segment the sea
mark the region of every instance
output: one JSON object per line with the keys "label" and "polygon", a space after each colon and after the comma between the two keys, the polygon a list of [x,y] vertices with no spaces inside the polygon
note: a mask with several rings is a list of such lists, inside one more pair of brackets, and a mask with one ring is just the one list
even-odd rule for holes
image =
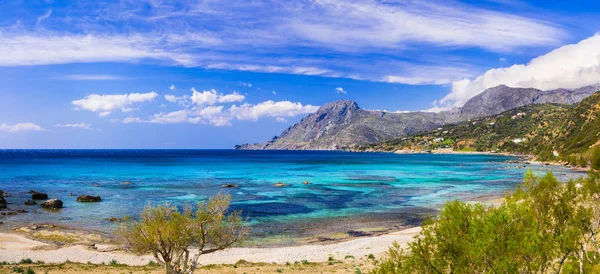
{"label": "sea", "polygon": [[[521,182],[527,169],[540,174],[551,171],[562,181],[586,175],[560,166],[526,165],[514,162],[518,157],[495,155],[359,153],[330,151],[250,151],[228,150],[0,150],[0,189],[10,194],[6,199],[11,210],[24,209],[29,212],[10,216],[0,216],[0,230],[9,230],[19,226],[48,223],[110,235],[118,225],[109,218],[137,217],[144,207],[166,203],[178,206],[193,205],[218,193],[226,193],[232,196],[231,210],[241,210],[252,230],[250,242],[256,245],[288,245],[328,241],[350,236],[364,236],[419,225],[424,218],[435,215],[443,204],[451,200],[476,201],[499,197],[512,190]],[[55,211],[46,211],[37,205],[27,206],[23,203],[30,198],[29,190],[46,193],[52,198],[62,199],[65,208]],[[78,203],[75,198],[80,195],[99,195],[103,200],[98,203]],[[275,186],[279,181],[287,186]]]}

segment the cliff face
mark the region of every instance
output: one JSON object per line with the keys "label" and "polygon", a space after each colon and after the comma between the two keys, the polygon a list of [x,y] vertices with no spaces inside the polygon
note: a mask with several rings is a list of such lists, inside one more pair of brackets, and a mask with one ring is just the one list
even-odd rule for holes
{"label": "cliff face", "polygon": [[437,113],[422,112],[394,113],[361,109],[354,101],[342,100],[330,103],[323,106],[316,112],[305,117],[298,123],[290,127],[274,138],[264,143],[237,145],[235,149],[251,149],[260,150],[264,149],[285,150],[330,150],[346,147],[382,142],[396,138],[434,129],[446,124],[495,115],[516,108],[533,104],[553,103],[558,104],[574,104],[593,94],[595,90],[600,90],[600,85],[590,86],[572,90],[562,89],[543,91],[537,89],[513,88],[503,85],[486,90],[469,100],[463,107],[448,111]]}

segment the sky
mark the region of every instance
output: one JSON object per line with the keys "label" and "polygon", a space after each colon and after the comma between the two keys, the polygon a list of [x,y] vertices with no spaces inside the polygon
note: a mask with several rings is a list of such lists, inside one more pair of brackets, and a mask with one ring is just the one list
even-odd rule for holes
{"label": "sky", "polygon": [[466,101],[484,90],[501,84],[542,89],[573,88],[600,83],[600,1],[532,1],[510,0],[465,1],[273,0],[225,1],[210,0],[188,1],[0,1],[0,148],[231,148],[236,144],[266,141],[328,102],[344,99],[356,101],[362,108],[390,111],[440,111],[462,106]]}

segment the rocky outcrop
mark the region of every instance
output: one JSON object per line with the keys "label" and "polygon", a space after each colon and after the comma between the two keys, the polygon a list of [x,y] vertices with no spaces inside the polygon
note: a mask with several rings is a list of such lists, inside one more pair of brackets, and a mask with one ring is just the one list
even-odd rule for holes
{"label": "rocky outcrop", "polygon": [[99,196],[81,195],[83,196],[78,196],[76,200],[78,202],[99,202],[101,201],[101,197]]}
{"label": "rocky outcrop", "polygon": [[7,208],[7,203],[3,196],[0,196],[0,209],[4,209]]}
{"label": "rocky outcrop", "polygon": [[63,207],[63,203],[61,200],[57,199],[50,199],[40,204],[41,207],[47,209],[58,209]]}

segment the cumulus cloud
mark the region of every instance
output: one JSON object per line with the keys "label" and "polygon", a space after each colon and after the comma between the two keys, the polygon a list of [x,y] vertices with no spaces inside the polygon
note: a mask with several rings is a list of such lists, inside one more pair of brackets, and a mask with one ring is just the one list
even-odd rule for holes
{"label": "cumulus cloud", "polygon": [[233,93],[229,94],[218,94],[215,89],[207,90],[202,91],[204,92],[198,92],[194,87],[190,90],[192,91],[191,102],[199,106],[208,105],[213,105],[217,103],[225,103],[240,102],[244,100],[245,96],[238,93],[234,91]]}
{"label": "cumulus cloud", "polygon": [[79,128],[89,130],[93,129],[92,128],[91,124],[81,123],[74,123],[70,124],[56,124],[55,127],[68,128]]}
{"label": "cumulus cloud", "polygon": [[576,44],[567,45],[554,50],[544,55],[535,58],[526,64],[517,64],[509,67],[492,69],[473,79],[465,79],[453,82],[451,92],[439,101],[441,105],[461,106],[474,96],[489,88],[504,84],[512,87],[533,88],[548,90],[560,88],[575,88],[600,83],[600,34],[595,35]]}
{"label": "cumulus cloud", "polygon": [[341,87],[337,87],[336,89],[335,87],[335,92],[338,93],[347,94],[347,92]]}
{"label": "cumulus cloud", "polygon": [[173,84],[168,88],[172,91],[174,91],[176,88],[174,84]]}
{"label": "cumulus cloud", "polygon": [[12,133],[22,132],[35,131],[43,131],[44,129],[38,125],[31,123],[18,123],[14,125],[10,125],[3,123],[1,124],[0,125],[0,131],[2,131]]}
{"label": "cumulus cloud", "polygon": [[216,126],[229,126],[233,120],[256,121],[261,118],[271,118],[278,122],[286,122],[285,117],[291,117],[314,112],[318,110],[318,106],[304,105],[298,102],[295,103],[287,101],[273,102],[275,101],[268,101],[257,104],[244,104],[240,106],[233,105],[227,109],[221,105],[216,105],[200,107],[194,107],[165,113],[163,112],[155,114],[145,119],[138,117],[128,117],[122,120],[123,123],[144,123],[167,124],[185,123],[200,124],[210,124]]}
{"label": "cumulus cloud", "polygon": [[95,94],[89,95],[82,99],[73,101],[71,103],[79,109],[88,110],[94,112],[98,112],[100,116],[106,116],[110,114],[114,111],[120,109],[124,112],[127,112],[133,110],[129,107],[135,104],[154,100],[159,95],[153,91],[148,93],[135,93],[111,95],[101,94],[103,95]]}
{"label": "cumulus cloud", "polygon": [[284,117],[291,117],[303,114],[313,113],[318,110],[319,107],[310,105],[303,105],[299,102],[281,101],[276,102],[271,100],[254,105],[250,104],[244,104],[240,106],[234,105],[230,107],[229,112],[239,120],[246,120],[255,121],[262,117],[269,117],[273,118]]}

